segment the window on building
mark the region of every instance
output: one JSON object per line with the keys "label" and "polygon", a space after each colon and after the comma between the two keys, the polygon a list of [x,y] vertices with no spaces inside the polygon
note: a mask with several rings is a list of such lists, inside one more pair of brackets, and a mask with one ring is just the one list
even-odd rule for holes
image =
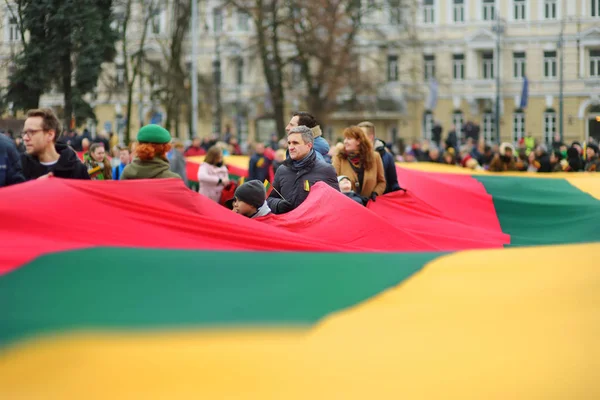
{"label": "window on building", "polygon": [[10,42],[14,42],[18,40],[19,40],[20,35],[19,31],[17,18],[13,16],[11,16],[8,20],[8,41]]}
{"label": "window on building", "polygon": [[482,78],[488,80],[490,79],[494,79],[494,54],[491,52],[487,52],[482,54]]}
{"label": "window on building", "polygon": [[494,114],[488,111],[483,114],[483,127],[482,127],[484,139],[487,142],[495,142],[495,121]]}
{"label": "window on building", "polygon": [[554,109],[547,109],[544,114],[544,142],[550,144],[553,140],[556,133],[556,113]]}
{"label": "window on building", "polygon": [[388,0],[388,5],[390,10],[389,17],[389,21],[391,25],[401,25],[402,23],[402,13],[400,4],[400,0]]}
{"label": "window on building", "polygon": [[521,109],[517,109],[519,110],[515,110],[513,117],[513,142],[517,142],[525,136],[525,115]]}
{"label": "window on building", "polygon": [[431,140],[432,135],[432,131],[434,123],[433,115],[430,111],[426,111],[424,114],[423,121],[423,137],[426,139]]}
{"label": "window on building", "polygon": [[462,112],[460,111],[455,111],[452,116],[452,122],[455,128],[455,130],[457,137],[458,142],[460,143],[462,136],[462,130],[464,122],[464,117]]}
{"label": "window on building", "polygon": [[520,78],[524,78],[526,74],[526,56],[524,52],[514,52],[513,55],[513,76],[518,79]]}
{"label": "window on building", "polygon": [[244,61],[242,57],[238,57],[236,61],[236,84],[241,86],[244,82]]}
{"label": "window on building", "polygon": [[594,17],[600,17],[600,0],[589,0],[591,3],[591,16]]}
{"label": "window on building", "polygon": [[557,19],[557,0],[544,0],[544,18],[549,20],[553,20]]}
{"label": "window on building", "polygon": [[435,62],[435,56],[433,55],[425,55],[424,58],[424,79],[427,80],[435,78],[436,73]]}
{"label": "window on building", "polygon": [[423,19],[424,23],[429,24],[433,24],[435,21],[435,15],[434,0],[424,0],[423,3]]}
{"label": "window on building", "polygon": [[125,69],[123,64],[117,64],[116,67],[116,71],[115,82],[117,86],[123,86],[125,83]]}
{"label": "window on building", "polygon": [[513,14],[514,20],[525,20],[526,18],[526,0],[513,0]]}
{"label": "window on building", "polygon": [[387,66],[387,80],[391,82],[394,81],[398,81],[399,77],[399,73],[398,56],[396,55],[388,55]]}
{"label": "window on building", "polygon": [[486,21],[490,21],[495,19],[495,0],[483,0],[482,7],[482,19]]}
{"label": "window on building", "polygon": [[244,11],[238,10],[237,13],[237,29],[240,31],[245,31],[243,32],[249,31],[250,27],[250,17],[248,13]]}
{"label": "window on building", "polygon": [[465,11],[464,0],[453,0],[453,21],[456,23],[461,23],[465,21]]}
{"label": "window on building", "polygon": [[465,76],[465,59],[464,54],[454,54],[453,57],[453,79],[456,80],[464,80]]}
{"label": "window on building", "polygon": [[550,79],[556,78],[557,74],[557,60],[556,51],[545,51],[544,54],[544,61],[543,59],[544,67],[544,77]]}
{"label": "window on building", "polygon": [[593,77],[600,77],[600,50],[590,50],[589,55],[590,53],[590,76]]}
{"label": "window on building", "polygon": [[223,14],[221,9],[219,8],[214,8],[213,11],[213,32],[217,34],[222,32],[223,28]]}

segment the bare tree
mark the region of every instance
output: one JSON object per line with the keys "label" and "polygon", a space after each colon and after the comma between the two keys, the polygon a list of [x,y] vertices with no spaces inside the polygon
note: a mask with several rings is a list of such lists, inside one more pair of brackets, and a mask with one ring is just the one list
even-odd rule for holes
{"label": "bare tree", "polygon": [[123,12],[118,19],[120,23],[119,30],[124,79],[127,93],[126,122],[124,136],[125,143],[129,143],[130,135],[132,110],[133,102],[134,86],[138,79],[142,79],[142,67],[144,60],[144,50],[147,43],[149,26],[153,16],[154,11],[159,0],[122,0],[116,5],[116,9]]}
{"label": "bare tree", "polygon": [[238,10],[247,13],[253,21],[255,32],[256,48],[262,64],[264,75],[268,88],[278,135],[283,135],[286,125],[284,113],[285,109],[285,75],[284,71],[287,61],[283,55],[282,46],[285,24],[288,19],[289,9],[287,0],[224,0],[223,6],[232,6]]}
{"label": "bare tree", "polygon": [[170,10],[172,14],[171,23],[168,32],[155,38],[155,42],[159,45],[161,54],[159,58],[146,57],[145,61],[150,66],[152,71],[150,79],[153,88],[152,97],[160,99],[166,110],[167,116],[165,127],[180,138],[179,123],[185,116],[184,109],[189,110],[191,93],[186,83],[188,76],[188,69],[185,64],[184,56],[186,52],[186,38],[189,32],[191,16],[191,0],[170,0],[159,3],[163,10]]}

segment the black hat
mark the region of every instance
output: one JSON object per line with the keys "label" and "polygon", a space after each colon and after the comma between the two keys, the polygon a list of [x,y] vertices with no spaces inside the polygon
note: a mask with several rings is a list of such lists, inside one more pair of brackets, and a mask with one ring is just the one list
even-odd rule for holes
{"label": "black hat", "polygon": [[232,210],[233,206],[233,203],[235,199],[242,201],[256,208],[260,208],[264,204],[266,197],[266,191],[263,183],[258,180],[252,180],[243,184],[236,189],[234,194],[234,198],[227,201],[225,205]]}
{"label": "black hat", "polygon": [[587,143],[587,148],[593,149],[596,154],[598,154],[600,153],[600,149],[599,146],[594,143],[589,143],[588,145]]}

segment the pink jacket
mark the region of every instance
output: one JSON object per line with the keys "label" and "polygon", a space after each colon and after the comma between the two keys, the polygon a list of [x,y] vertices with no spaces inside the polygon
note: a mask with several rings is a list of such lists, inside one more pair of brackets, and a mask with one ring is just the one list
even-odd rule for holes
{"label": "pink jacket", "polygon": [[211,199],[216,202],[219,202],[224,185],[222,184],[218,184],[219,179],[224,180],[228,177],[228,171],[226,166],[219,167],[206,163],[202,163],[198,171],[199,193]]}

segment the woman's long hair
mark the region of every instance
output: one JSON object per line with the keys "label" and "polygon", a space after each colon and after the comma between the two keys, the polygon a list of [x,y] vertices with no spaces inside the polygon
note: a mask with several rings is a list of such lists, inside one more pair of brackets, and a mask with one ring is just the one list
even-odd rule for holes
{"label": "woman's long hair", "polygon": [[155,157],[160,157],[166,160],[166,153],[170,151],[171,147],[170,143],[163,144],[147,143],[139,143],[135,149],[135,153],[138,158],[145,161],[153,159]]}
{"label": "woman's long hair", "polygon": [[105,180],[109,180],[112,179],[112,166],[110,161],[106,155],[105,155],[104,159],[100,162],[99,162],[94,159],[92,155],[96,149],[100,147],[104,147],[104,143],[94,142],[89,148],[89,153],[90,159],[97,162],[98,163],[102,163],[103,165],[103,175]]}
{"label": "woman's long hair", "polygon": [[[367,170],[371,169],[374,165],[375,160],[373,146],[371,142],[361,128],[357,126],[351,126],[344,129],[343,134],[344,138],[351,138],[355,139],[359,141],[359,155],[362,165],[366,171]],[[337,156],[341,159],[347,159],[348,155],[345,149],[341,150]]]}
{"label": "woman's long hair", "polygon": [[209,148],[205,157],[204,162],[211,165],[215,165],[217,162],[220,157],[221,159],[222,152],[221,148],[217,145],[213,145],[213,146]]}

